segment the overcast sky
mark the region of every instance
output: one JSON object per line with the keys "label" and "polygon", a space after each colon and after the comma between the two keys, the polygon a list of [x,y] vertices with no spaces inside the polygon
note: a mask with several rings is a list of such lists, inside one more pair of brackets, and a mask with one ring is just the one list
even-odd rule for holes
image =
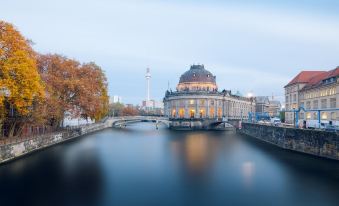
{"label": "overcast sky", "polygon": [[235,92],[239,90],[243,95],[252,90],[256,95],[274,95],[283,100],[284,87],[300,70],[331,70],[339,65],[339,1],[332,0],[284,1],[225,1],[182,0],[172,1],[145,1],[79,0],[0,0],[0,19],[14,24],[24,35],[35,43],[34,48],[40,53],[58,53],[85,62],[94,61],[104,69],[108,78],[110,95],[121,95],[125,103],[140,103],[146,96],[144,75],[147,67],[150,67],[152,76],[151,85],[151,97],[160,101],[169,85],[174,90],[181,74],[190,68],[191,64],[202,64],[216,76],[219,89],[230,89]]}

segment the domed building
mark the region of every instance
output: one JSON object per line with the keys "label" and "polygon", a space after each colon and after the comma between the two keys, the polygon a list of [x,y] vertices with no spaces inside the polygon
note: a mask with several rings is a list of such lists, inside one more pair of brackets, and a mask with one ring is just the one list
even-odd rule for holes
{"label": "domed building", "polygon": [[226,123],[236,124],[243,119],[247,119],[250,112],[254,112],[255,104],[252,98],[248,98],[235,95],[228,90],[219,91],[216,81],[216,76],[204,68],[204,65],[192,65],[188,71],[181,75],[180,79],[175,92],[167,91],[164,99],[165,115],[168,116],[171,122],[171,128],[178,129],[208,129],[219,128]]}

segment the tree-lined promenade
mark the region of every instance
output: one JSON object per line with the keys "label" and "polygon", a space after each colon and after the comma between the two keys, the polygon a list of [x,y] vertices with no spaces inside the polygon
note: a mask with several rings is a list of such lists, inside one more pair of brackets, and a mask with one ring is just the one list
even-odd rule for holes
{"label": "tree-lined promenade", "polygon": [[33,50],[31,46],[31,41],[27,40],[12,24],[0,20],[0,136],[10,137],[23,135],[31,133],[33,128],[41,128],[51,130],[57,130],[62,123],[66,112],[71,114],[74,117],[83,117],[98,120],[107,114],[108,107],[107,80],[103,71],[100,67],[93,62],[87,63],[81,63],[76,60],[57,54],[40,54]]}

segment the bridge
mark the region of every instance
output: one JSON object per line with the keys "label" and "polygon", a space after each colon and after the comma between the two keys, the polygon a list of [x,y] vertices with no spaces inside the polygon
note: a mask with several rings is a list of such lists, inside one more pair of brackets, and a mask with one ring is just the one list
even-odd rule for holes
{"label": "bridge", "polygon": [[[148,116],[125,116],[121,117],[108,117],[103,120],[107,127],[119,128],[123,128],[130,124],[141,122],[151,122],[155,123],[156,130],[158,126],[162,124],[168,128],[173,127],[171,128],[182,129],[184,128],[189,129],[221,129],[218,125],[223,125],[227,129],[234,129],[234,127],[238,127],[238,121],[233,122],[232,120],[228,120],[223,118],[203,119],[198,118],[188,119],[175,119],[175,120],[164,117]],[[179,121],[179,126],[178,124]]]}
{"label": "bridge", "polygon": [[111,117],[106,119],[105,122],[109,127],[120,128],[125,127],[129,124],[131,124],[141,122],[154,122],[157,129],[158,127],[158,125],[162,124],[168,127],[170,126],[170,122],[168,118],[163,117],[149,116],[125,116],[121,117]]}

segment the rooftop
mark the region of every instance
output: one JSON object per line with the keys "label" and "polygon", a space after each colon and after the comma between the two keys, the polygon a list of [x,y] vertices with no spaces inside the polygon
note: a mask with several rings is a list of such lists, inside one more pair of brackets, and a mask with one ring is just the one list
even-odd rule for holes
{"label": "rooftop", "polygon": [[310,79],[318,75],[320,75],[326,73],[326,71],[303,71],[301,72],[286,85],[285,87],[295,84],[300,83],[307,83],[311,80]]}
{"label": "rooftop", "polygon": [[285,87],[298,83],[304,83],[306,84],[304,88],[302,89],[304,90],[319,86],[324,83],[324,80],[339,76],[339,67],[329,71],[303,71],[298,74],[293,80],[288,83]]}
{"label": "rooftop", "polygon": [[189,70],[182,74],[180,78],[179,83],[188,83],[195,82],[212,83],[216,83],[216,77],[210,72],[204,68],[204,65],[192,65]]}

